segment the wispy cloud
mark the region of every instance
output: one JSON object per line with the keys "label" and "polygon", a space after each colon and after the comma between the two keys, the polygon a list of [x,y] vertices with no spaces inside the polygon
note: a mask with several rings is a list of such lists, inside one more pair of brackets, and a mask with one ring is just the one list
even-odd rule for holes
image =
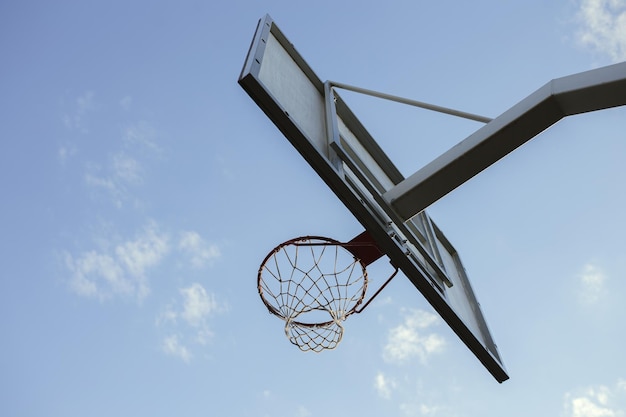
{"label": "wispy cloud", "polygon": [[626,60],[626,0],[581,0],[578,15],[581,26],[578,39],[584,45],[604,55],[606,55],[614,62]]}
{"label": "wispy cloud", "polygon": [[171,335],[163,339],[161,346],[162,349],[166,354],[177,357],[183,360],[184,362],[189,363],[192,358],[192,355],[188,348],[182,344],[180,340],[178,335]]}
{"label": "wispy cloud", "polygon": [[71,130],[76,130],[86,134],[88,130],[85,118],[88,113],[94,109],[94,93],[91,91],[87,91],[73,100],[73,108],[63,116],[63,122],[66,127]]}
{"label": "wispy cloud", "polygon": [[374,386],[376,391],[381,398],[387,399],[391,399],[392,392],[397,386],[395,380],[387,376],[383,372],[378,372],[375,378]]}
{"label": "wispy cloud", "polygon": [[226,303],[219,302],[215,294],[208,292],[200,283],[194,283],[189,286],[181,288],[179,290],[180,299],[168,306],[165,310],[157,319],[157,325],[169,325],[179,332],[191,333],[194,343],[198,345],[207,345],[213,337],[213,333],[210,328],[210,319],[216,315],[224,313],[228,310]]}
{"label": "wispy cloud", "polygon": [[124,188],[110,177],[97,175],[92,173],[85,173],[84,180],[85,184],[92,189],[103,191],[109,195],[114,206],[118,208],[122,208],[126,193]]}
{"label": "wispy cloud", "polygon": [[159,264],[163,258],[169,251],[167,235],[160,232],[156,224],[151,223],[136,238],[120,243],[111,251],[89,251],[77,256],[65,252],[65,264],[71,275],[68,283],[70,288],[79,295],[89,297],[95,297],[102,300],[115,296],[134,296],[140,301],[148,295],[150,291],[146,270]]}
{"label": "wispy cloud", "polygon": [[84,180],[86,185],[95,190],[100,190],[106,192],[116,208],[122,208],[127,201],[131,198],[131,188],[142,184],[144,177],[144,169],[140,162],[123,151],[111,155],[105,168],[92,164],[88,164],[88,172],[85,173]]}
{"label": "wispy cloud", "polygon": [[581,301],[586,304],[594,304],[598,302],[606,291],[605,288],[607,280],[607,276],[601,268],[593,263],[587,263],[584,267],[578,278],[579,278],[579,292]]}
{"label": "wispy cloud", "polygon": [[134,240],[126,242],[116,247],[115,253],[120,262],[132,276],[140,277],[145,275],[146,269],[157,265],[168,251],[168,239],[166,235],[160,233],[155,225],[152,224],[145,229],[143,234]]}
{"label": "wispy cloud", "polygon": [[310,417],[312,414],[307,408],[301,405],[297,407],[295,415],[297,417]]}
{"label": "wispy cloud", "polygon": [[[138,234],[131,238],[117,242],[102,236],[98,236],[99,250],[95,249],[76,254],[65,251],[63,257],[65,267],[70,271],[69,286],[77,295],[105,299],[118,295],[132,295],[141,300],[150,293],[148,274],[150,270],[156,267],[173,251],[179,255],[191,256],[191,266],[204,265],[219,256],[220,252],[216,245],[208,245],[197,232],[187,231],[180,233],[181,238],[176,246],[171,247],[169,234],[162,231],[155,221],[149,221]],[[216,301],[215,295],[207,292],[201,284],[196,283],[178,290],[182,299],[180,311],[169,309],[161,315],[161,319],[173,321],[181,320],[190,326],[198,328],[198,339],[208,340],[210,333],[206,324],[208,318],[214,314],[227,310],[226,304]]]}
{"label": "wispy cloud", "polygon": [[122,182],[129,184],[138,185],[143,182],[143,168],[137,160],[124,152],[120,152],[112,156],[112,172],[115,178]]}
{"label": "wispy cloud", "polygon": [[90,251],[75,259],[71,255],[67,253],[65,258],[67,267],[71,270],[73,274],[70,285],[73,290],[80,295],[85,296],[104,296],[102,285],[109,287],[111,292],[121,294],[127,294],[133,292],[134,287],[131,281],[125,277],[125,273],[116,260],[107,254],[98,253],[94,251]]}
{"label": "wispy cloud", "polygon": [[201,268],[219,258],[221,254],[219,247],[216,245],[207,243],[197,232],[191,231],[186,231],[181,233],[179,243],[179,249],[187,254],[190,258],[190,262],[194,268]]}
{"label": "wispy cloud", "polygon": [[203,326],[206,322],[207,318],[213,314],[222,310],[221,306],[216,301],[214,294],[209,294],[201,284],[197,283],[193,283],[190,287],[180,289],[180,293],[183,299],[183,308],[179,315],[184,320],[191,326],[196,327]]}
{"label": "wispy cloud", "polygon": [[422,310],[409,310],[405,317],[404,322],[398,326],[393,328],[389,331],[388,340],[383,350],[383,359],[388,362],[395,363],[403,363],[417,356],[423,364],[426,362],[429,355],[441,352],[445,346],[445,340],[439,335],[435,333],[425,334],[430,327],[439,323],[439,318],[435,315]]}
{"label": "wispy cloud", "polygon": [[75,147],[71,145],[64,145],[59,147],[57,153],[57,157],[59,162],[63,167],[68,162],[70,158],[76,155],[77,151]]}
{"label": "wispy cloud", "polygon": [[626,413],[626,380],[620,379],[612,387],[600,385],[589,387],[576,393],[565,393],[564,409],[566,417],[623,417]]}
{"label": "wispy cloud", "polygon": [[[65,98],[62,104],[66,107],[63,122],[68,129],[93,136],[104,148],[89,160],[81,161],[85,169],[82,175],[83,182],[90,190],[107,195],[118,209],[124,207],[126,202],[130,200],[136,205],[140,205],[132,193],[134,187],[142,185],[146,177],[147,166],[150,160],[163,155],[163,151],[158,143],[159,137],[159,132],[151,123],[145,120],[140,120],[124,125],[117,137],[101,137],[109,131],[102,128],[92,134],[87,127],[88,116],[96,109],[111,109],[106,103],[96,105],[96,94],[92,91],[87,91],[68,102]],[[58,148],[56,157],[62,165],[78,153],[82,142],[67,142]],[[118,102],[123,111],[130,111],[132,96],[126,96]],[[87,155],[86,151],[81,155]]]}
{"label": "wispy cloud", "polygon": [[157,142],[158,132],[151,124],[146,121],[140,121],[138,122],[126,127],[123,131],[123,138],[127,146],[139,146],[144,148],[151,152],[154,152],[160,154],[162,150],[161,149]]}
{"label": "wispy cloud", "polygon": [[[146,167],[151,159],[158,157],[163,153],[157,142],[158,132],[151,124],[145,121],[141,121],[129,125],[122,130],[121,136],[117,141],[118,146],[114,148],[99,161],[85,161],[84,183],[92,190],[103,193],[109,197],[114,205],[119,209],[123,208],[129,201],[138,204],[134,191],[143,184],[147,176],[147,171]],[[59,157],[63,162],[70,154],[70,148],[64,147],[59,152]]]}
{"label": "wispy cloud", "polygon": [[[377,382],[384,381],[383,387],[390,388],[390,395],[393,395],[393,403],[398,405],[399,414],[408,417],[444,417],[462,415],[455,410],[453,405],[446,401],[442,396],[442,392],[420,378],[414,379],[410,374],[404,376],[398,383],[386,377],[382,378]],[[393,384],[388,384],[389,380]]]}

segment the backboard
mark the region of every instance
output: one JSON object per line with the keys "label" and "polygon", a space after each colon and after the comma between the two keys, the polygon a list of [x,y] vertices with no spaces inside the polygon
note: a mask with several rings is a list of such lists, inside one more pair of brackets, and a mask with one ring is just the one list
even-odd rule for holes
{"label": "backboard", "polygon": [[415,286],[499,383],[509,378],[457,252],[424,210],[408,220],[403,219],[382,196],[405,179],[335,90],[330,82],[322,82],[283,34],[270,17],[266,17],[260,20],[238,82],[332,190],[375,240],[378,246]]}

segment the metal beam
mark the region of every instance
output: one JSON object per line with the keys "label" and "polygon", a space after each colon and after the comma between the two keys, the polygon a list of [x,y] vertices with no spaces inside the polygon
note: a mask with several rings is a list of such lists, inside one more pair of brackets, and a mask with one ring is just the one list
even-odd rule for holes
{"label": "metal beam", "polygon": [[405,221],[411,218],[448,193],[566,116],[626,105],[626,62],[613,65],[552,80],[542,87],[450,149],[384,194],[383,197]]}
{"label": "metal beam", "polygon": [[380,92],[333,81],[326,81],[333,87],[343,89],[371,96],[404,104],[454,116],[485,123],[489,123],[492,119],[487,117],[440,106],[411,99],[393,95]]}

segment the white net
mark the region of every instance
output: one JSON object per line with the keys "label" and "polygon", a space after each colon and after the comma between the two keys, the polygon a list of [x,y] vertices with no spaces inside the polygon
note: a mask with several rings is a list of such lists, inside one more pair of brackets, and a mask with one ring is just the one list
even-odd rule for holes
{"label": "white net", "polygon": [[318,352],[336,347],[342,339],[343,333],[342,323],[362,302],[366,292],[368,279],[365,265],[340,243],[331,239],[319,237],[301,237],[285,242],[270,252],[260,267],[258,277],[258,291],[269,311],[285,321],[285,332],[290,341],[304,351]]}

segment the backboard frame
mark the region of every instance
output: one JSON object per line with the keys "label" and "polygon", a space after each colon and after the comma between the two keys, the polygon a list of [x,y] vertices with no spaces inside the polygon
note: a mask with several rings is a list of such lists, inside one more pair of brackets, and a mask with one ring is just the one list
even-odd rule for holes
{"label": "backboard frame", "polygon": [[334,89],[331,83],[321,81],[268,15],[260,20],[238,82],[370,234],[389,258],[392,264],[401,270],[499,383],[509,378],[461,261],[457,252],[424,210],[405,222],[384,199],[382,194],[406,180]]}

